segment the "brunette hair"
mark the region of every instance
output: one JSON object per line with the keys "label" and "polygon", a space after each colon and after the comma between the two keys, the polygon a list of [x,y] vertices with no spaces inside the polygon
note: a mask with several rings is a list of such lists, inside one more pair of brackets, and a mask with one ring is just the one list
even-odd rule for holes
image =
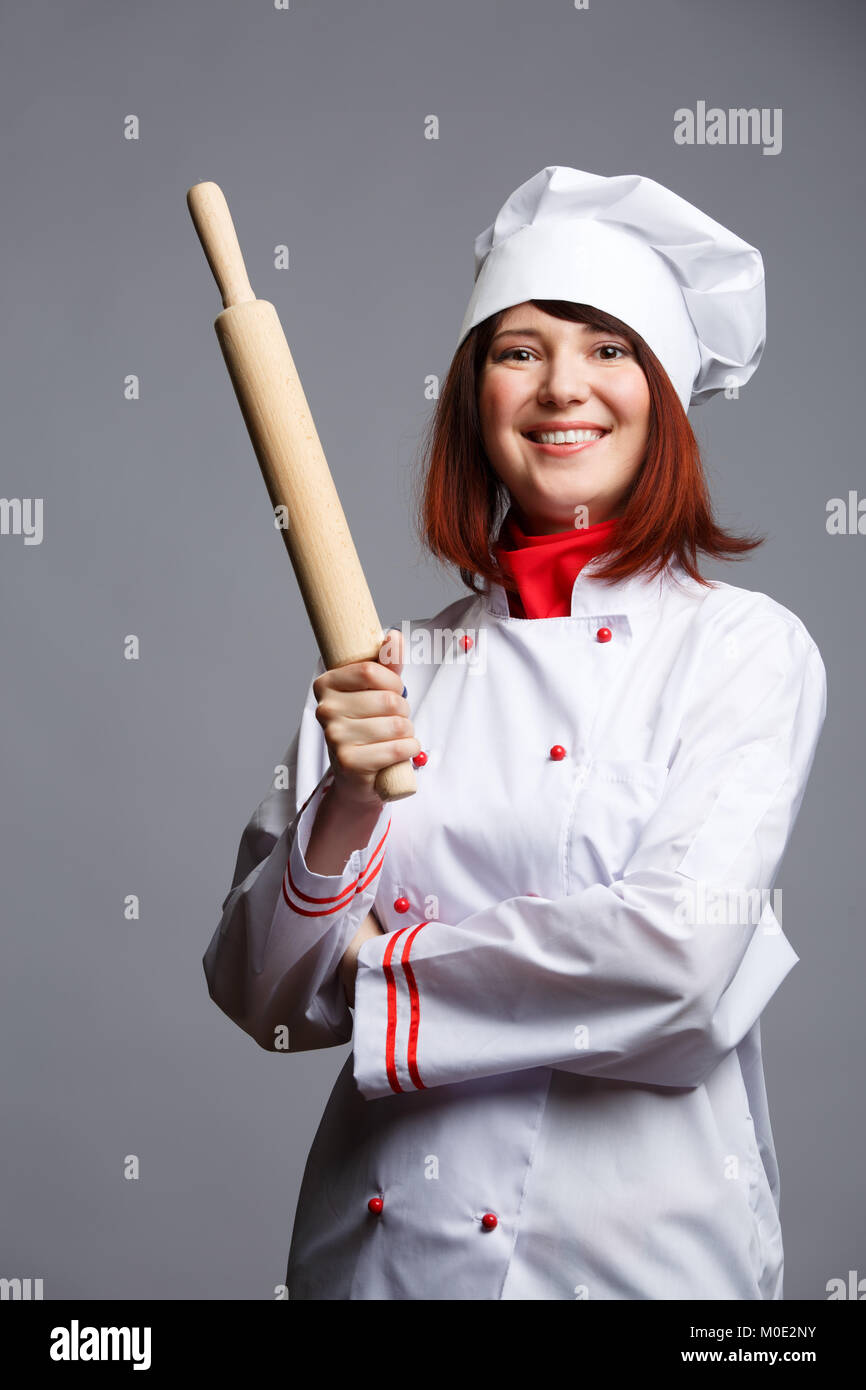
{"label": "brunette hair", "polygon": [[[643,570],[656,576],[674,557],[697,582],[710,586],[697,567],[698,551],[720,559],[736,558],[764,543],[766,536],[740,536],[724,530],[714,519],[697,440],[667,374],[646,342],[623,322],[588,305],[559,300],[531,300],[533,305],[550,315],[625,336],[646,377],[650,395],[650,416],[646,455],[629,493],[615,536],[599,554],[609,556],[595,573],[602,579],[619,580]],[[438,558],[457,567],[464,582],[475,594],[482,591],[475,578],[481,575],[513,592],[514,585],[491,552],[511,494],[491,466],[483,444],[477,398],[480,374],[506,309],[482,321],[467,336],[454,355],[422,445],[422,489],[416,519],[423,544]]]}

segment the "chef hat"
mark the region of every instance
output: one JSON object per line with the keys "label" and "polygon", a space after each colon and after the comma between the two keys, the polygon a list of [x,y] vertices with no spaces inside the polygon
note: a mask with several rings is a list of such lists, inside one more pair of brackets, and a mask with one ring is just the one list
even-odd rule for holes
{"label": "chef hat", "polygon": [[493,224],[475,239],[475,286],[464,317],[458,346],[473,327],[496,312],[532,299],[562,299],[588,304],[620,319],[646,341],[661,363],[685,409],[707,400],[732,382],[746,384],[759,363],[765,342],[764,272],[761,252],[664,186],[645,176],[627,175],[607,177],[562,166],[547,166],[516,189],[504,203]]}

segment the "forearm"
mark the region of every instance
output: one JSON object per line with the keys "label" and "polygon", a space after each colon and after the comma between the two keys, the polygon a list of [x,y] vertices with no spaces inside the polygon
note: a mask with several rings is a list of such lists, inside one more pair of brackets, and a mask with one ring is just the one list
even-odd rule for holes
{"label": "forearm", "polygon": [[305,855],[306,863],[311,872],[325,875],[342,874],[353,850],[365,848],[381,813],[381,804],[366,807],[344,802],[332,787],[322,799],[314,821]]}

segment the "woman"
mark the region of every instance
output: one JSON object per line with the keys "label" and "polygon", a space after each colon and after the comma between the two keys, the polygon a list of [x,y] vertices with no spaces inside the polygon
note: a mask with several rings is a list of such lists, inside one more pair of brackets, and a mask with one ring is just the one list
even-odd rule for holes
{"label": "woman", "polygon": [[[434,421],[423,507],[426,544],[458,567],[470,591],[430,620],[404,623],[374,661],[314,675],[281,782],[267,794],[243,833],[233,883],[203,963],[213,1000],[265,1049],[300,1051],[354,1040],[308,1156],[286,1274],[290,1299],[781,1299],[783,1272],[778,1173],[763,1081],[759,1015],[798,958],[778,924],[774,881],[804,794],[826,708],[824,663],[800,619],[766,595],[701,578],[695,554],[740,554],[761,542],[728,535],[713,522],[686,407],[748,380],[763,350],[763,270],[758,252],[651,179],[605,178],[552,165],[518,188],[476,244],[476,285]],[[418,769],[418,793],[391,806],[374,796],[376,770],[410,755]]]}

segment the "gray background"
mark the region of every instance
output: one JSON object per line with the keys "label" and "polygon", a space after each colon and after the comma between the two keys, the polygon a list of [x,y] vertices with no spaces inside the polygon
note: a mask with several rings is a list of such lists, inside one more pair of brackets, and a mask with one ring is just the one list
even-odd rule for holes
{"label": "gray background", "polygon": [[[446,372],[472,285],[472,242],[517,185],[548,164],[655,177],[762,249],[767,269],[769,340],[760,369],[737,403],[718,398],[692,413],[722,523],[770,534],[767,545],[745,563],[705,565],[707,576],[768,593],[800,616],[819,645],[829,673],[828,717],[803,809],[780,874],[786,931],[802,959],[764,1015],[766,1080],[781,1171],[787,1298],[822,1299],[828,1278],[866,1269],[862,1206],[863,755],[863,537],[826,534],[826,500],[863,486],[863,17],[858,4],[788,0],[592,0],[584,13],[565,0],[315,1],[276,12],[267,0],[3,4],[0,65],[3,212],[2,495],[44,498],[43,544],[0,536],[2,691],[2,1276],[44,1278],[45,1298],[269,1299],[283,1275],[303,1162],[347,1046],[294,1057],[265,1054],[209,1002],[201,962],[230,883],[239,838],[296,726],[317,651],[211,324],[221,306],[185,205],[187,187],[210,178],[227,192],[256,294],[277,304],[382,620],[430,616],[465,590],[420,548],[411,519],[418,443],[430,410],[423,378]],[[673,111],[696,105],[783,107],[783,148],[675,146]],[[123,660],[125,634],[140,635],[141,660]],[[126,374],[140,374],[141,400],[123,400]],[[140,1181],[123,1180],[124,1155],[140,1156]],[[124,920],[126,894],[140,894],[141,920]],[[274,270],[273,247],[290,245],[290,270]],[[140,116],[140,140],[122,138],[127,114]],[[429,113],[441,120],[439,141],[423,138]]]}

